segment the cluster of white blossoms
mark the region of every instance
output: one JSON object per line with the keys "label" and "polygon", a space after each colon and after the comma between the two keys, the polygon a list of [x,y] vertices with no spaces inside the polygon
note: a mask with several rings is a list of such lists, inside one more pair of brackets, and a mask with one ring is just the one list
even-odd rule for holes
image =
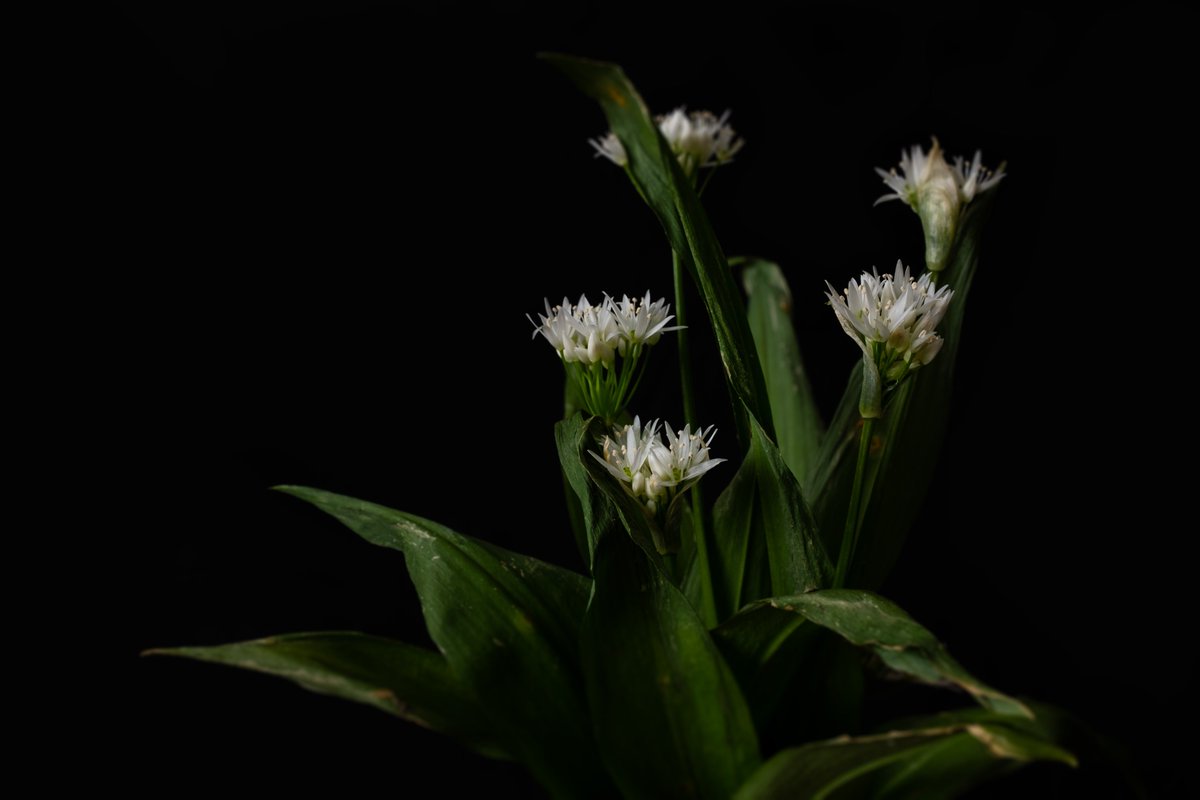
{"label": "cluster of white blossoms", "polygon": [[592,452],[592,456],[617,478],[631,495],[640,501],[652,515],[669,507],[670,501],[678,494],[685,491],[707,472],[725,459],[710,458],[709,447],[715,435],[715,427],[693,433],[686,424],[677,434],[669,424],[665,424],[666,443],[662,439],[658,421],[653,421],[644,429],[636,416],[633,423],[614,430],[614,436],[606,436],[602,444],[602,455]]}
{"label": "cluster of white blossoms", "polygon": [[952,246],[961,208],[972,201],[977,195],[995,186],[1005,175],[1002,167],[994,173],[982,166],[981,152],[977,150],[970,164],[961,157],[955,157],[953,166],[947,163],[936,136],[927,155],[919,145],[914,145],[908,152],[902,151],[899,172],[894,168],[890,170],[875,169],[892,192],[880,197],[875,204],[899,198],[920,216],[925,233],[927,266],[932,271],[939,271],[945,267]]}
{"label": "cluster of white blossoms", "polygon": [[864,353],[864,366],[869,372],[864,381],[864,389],[863,416],[879,416],[883,387],[878,383],[881,376],[896,386],[917,369],[931,362],[942,347],[943,341],[934,330],[945,314],[954,292],[947,286],[936,287],[929,272],[914,280],[905,266],[898,260],[894,275],[863,272],[859,280],[852,279],[840,295],[827,281],[827,297],[844,331],[857,343]]}
{"label": "cluster of white blossoms", "polygon": [[535,323],[534,337],[540,333],[555,349],[564,362],[587,365],[600,364],[611,367],[617,354],[625,358],[631,350],[657,343],[663,332],[677,330],[679,326],[666,327],[674,317],[669,313],[670,307],[663,298],[652,302],[649,291],[643,298],[630,299],[626,294],[618,302],[605,293],[604,300],[595,306],[583,295],[574,305],[565,297],[561,304],[552,307],[545,301],[546,314],[538,314],[540,323]]}
{"label": "cluster of white blossoms", "polygon": [[653,302],[648,291],[644,297],[631,299],[624,295],[619,301],[606,294],[601,302],[594,305],[583,295],[575,305],[565,298],[560,304],[553,307],[545,300],[545,314],[538,314],[540,323],[527,316],[535,326],[534,337],[540,334],[555,348],[575,389],[574,398],[588,413],[611,421],[619,417],[637,388],[646,365],[646,349],[658,342],[664,332],[678,330],[681,326],[667,326],[674,317],[664,298]]}
{"label": "cluster of white blossoms", "polygon": [[[699,168],[716,166],[729,162],[743,146],[744,142],[727,122],[730,114],[728,110],[719,117],[707,111],[686,112],[681,106],[668,114],[655,117],[659,130],[678,159],[686,174],[691,175]],[[599,138],[589,140],[598,157],[603,156],[623,168],[629,162],[625,147],[612,131]]]}

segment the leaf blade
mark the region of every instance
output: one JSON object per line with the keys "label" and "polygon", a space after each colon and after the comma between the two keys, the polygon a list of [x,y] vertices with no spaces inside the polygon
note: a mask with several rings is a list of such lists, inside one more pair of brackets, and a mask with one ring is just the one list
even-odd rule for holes
{"label": "leaf blade", "polygon": [[802,479],[808,474],[817,455],[825,428],[816,405],[804,366],[795,329],[791,321],[792,297],[790,288],[779,266],[762,258],[735,258],[729,263],[742,268],[742,283],[748,298],[747,317],[762,368],[779,448],[785,462],[795,476]]}
{"label": "leaf blade", "polygon": [[418,592],[429,633],[457,676],[474,692],[490,724],[508,748],[553,794],[569,797],[590,796],[608,786],[608,778],[594,753],[576,643],[590,584],[583,576],[458,534],[434,522],[368,502],[305,487],[288,486],[277,488],[315,505],[370,542],[403,552],[410,577]]}
{"label": "leaf blade", "polygon": [[492,731],[481,719],[477,703],[467,688],[452,673],[446,659],[438,653],[397,641],[355,632],[337,631],[289,634],[214,646],[195,646],[155,649],[147,653],[177,656],[259,672],[287,679],[308,690],[364,704],[452,737],[483,754],[495,758],[508,757]]}
{"label": "leaf blade", "polygon": [[[798,615],[837,634],[857,646],[870,649],[888,666],[906,676],[925,683],[954,685],[965,691],[984,707],[1009,716],[1032,718],[1033,714],[1025,704],[1000,692],[975,678],[953,659],[936,637],[897,606],[881,596],[861,590],[829,589],[805,594],[772,598],[751,605],[738,614],[758,614],[764,606]],[[777,626],[786,624],[785,617],[771,616]]]}
{"label": "leaf blade", "polygon": [[644,551],[621,532],[601,539],[596,554],[596,589],[585,620],[582,641],[589,696],[600,749],[625,797],[728,797],[759,764],[757,740],[751,718],[738,686],[692,607]]}

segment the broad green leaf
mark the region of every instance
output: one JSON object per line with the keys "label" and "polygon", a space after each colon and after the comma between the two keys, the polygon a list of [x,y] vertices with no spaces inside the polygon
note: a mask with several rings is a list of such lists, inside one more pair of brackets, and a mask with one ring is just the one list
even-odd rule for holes
{"label": "broad green leaf", "polygon": [[812,743],[782,751],[766,762],[740,789],[735,796],[736,800],[822,800],[829,797],[870,797],[868,793],[838,790],[861,789],[850,784],[875,771],[956,737],[970,739],[962,728],[950,727],[941,729],[908,731],[858,738],[845,737]]}
{"label": "broad green leaf", "polygon": [[957,739],[926,750],[919,755],[901,761],[882,770],[876,779],[872,796],[892,800],[936,800],[955,797],[972,787],[1015,768],[1022,762],[1035,761],[1059,762],[1074,767],[1078,764],[1074,755],[1060,746],[1058,726],[1050,715],[1037,708],[1036,718],[1008,716],[982,708],[974,708],[897,721],[886,726],[893,730],[908,730],[957,726],[972,734],[972,740]]}
{"label": "broad green leaf", "polygon": [[521,761],[555,796],[574,797],[602,795],[608,779],[596,757],[586,712],[577,648],[578,632],[586,605],[589,581],[578,574],[463,536],[433,522],[375,504],[309,488],[290,486],[278,488],[316,505],[372,543],[403,551],[408,571],[419,595],[428,631],[457,677],[475,694],[489,724],[514,758]]}
{"label": "broad green leaf", "polygon": [[759,764],[756,734],[748,710],[735,680],[691,606],[644,551],[621,533],[604,536],[598,544],[595,560],[595,591],[588,609],[581,639],[590,705],[601,753],[623,795],[632,798],[728,798]]}
{"label": "broad green leaf", "polygon": [[1003,714],[1032,717],[1032,712],[1022,703],[978,681],[957,663],[932,634],[893,603],[875,594],[860,590],[831,589],[784,597],[771,598],[751,605],[737,615],[758,616],[754,623],[766,638],[773,628],[781,635],[792,623],[783,616],[764,610],[768,608],[797,615],[824,628],[828,628],[856,646],[870,649],[886,665],[897,672],[924,683],[954,685],[967,692],[984,707]]}
{"label": "broad green leaf", "polygon": [[951,800],[980,784],[1017,769],[1022,762],[995,757],[981,742],[968,735],[955,735],[933,743],[883,767],[873,776],[870,797],[889,800]]}
{"label": "broad green leaf", "polygon": [[[967,207],[959,226],[955,247],[948,266],[939,277],[956,292],[937,331],[946,342],[937,357],[910,380],[875,425],[867,487],[886,486],[888,491],[864,493],[865,508],[855,564],[850,568],[848,584],[868,588],[880,586],[898,556],[905,539],[920,510],[933,477],[949,417],[955,361],[960,342],[968,292],[977,264],[981,232],[996,192],[992,191],[980,196]],[[862,362],[855,365],[845,392],[826,433],[815,465],[805,480],[805,487],[829,552],[838,552],[855,465],[854,453],[861,421],[857,412],[862,379]]]}
{"label": "broad green leaf", "polygon": [[473,695],[453,674],[443,655],[405,643],[355,632],[314,632],[283,635],[216,646],[166,648],[147,651],[151,654],[179,656],[260,672],[288,679],[308,690],[362,703],[450,736],[488,756],[505,758],[505,751],[482,716]]}
{"label": "broad green leaf", "polygon": [[[760,599],[767,591],[776,595],[810,591],[828,585],[832,570],[810,511],[796,479],[785,463],[777,447],[750,415],[751,444],[743,464],[714,506],[714,557],[712,570],[719,618],[724,618],[745,604]],[[769,587],[756,577],[765,574],[769,576]]]}
{"label": "broad green leaf", "polygon": [[780,452],[794,475],[804,479],[816,458],[824,429],[804,367],[796,334],[791,320],[792,298],[790,289],[778,265],[759,258],[734,258],[730,264],[742,267],[742,283],[748,297],[748,320],[764,375],[765,383]]}
{"label": "broad green leaf", "polygon": [[771,437],[774,432],[765,384],[741,297],[724,254],[697,195],[658,130],[644,102],[619,65],[556,54],[541,55],[559,69],[583,91],[600,104],[610,127],[624,145],[628,158],[628,172],[637,189],[662,224],[670,244],[696,282],[710,317],[733,401],[735,419],[743,442],[749,441],[743,405]]}
{"label": "broad green leaf", "polygon": [[886,799],[950,798],[980,779],[994,775],[993,764],[999,759],[1001,769],[1037,760],[1073,762],[1073,757],[1051,744],[1003,725],[973,723],[894,731],[872,736],[838,738],[784,750],[765,763],[736,794],[737,800],[767,800],[801,798],[816,800],[828,797]]}

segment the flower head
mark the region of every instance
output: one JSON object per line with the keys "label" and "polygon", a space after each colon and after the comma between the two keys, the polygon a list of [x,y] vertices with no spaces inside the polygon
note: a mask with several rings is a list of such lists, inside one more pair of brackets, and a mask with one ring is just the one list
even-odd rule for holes
{"label": "flower head", "polygon": [[617,349],[625,346],[609,299],[595,307],[582,295],[579,302],[573,305],[565,297],[560,305],[552,307],[545,301],[546,315],[539,314],[540,324],[535,323],[534,337],[540,332],[567,363],[578,362],[586,365],[599,364],[612,365]]}
{"label": "flower head", "polygon": [[[668,114],[656,116],[656,120],[659,130],[688,176],[692,176],[698,168],[714,167],[729,162],[745,143],[728,123],[730,114],[728,110],[719,117],[707,111],[688,112],[681,106]],[[611,131],[598,138],[589,140],[598,157],[602,156],[622,167],[628,164],[627,152],[615,133]]]}
{"label": "flower head", "polygon": [[583,406],[592,414],[611,420],[620,414],[635,390],[645,365],[644,351],[658,342],[664,332],[677,330],[680,326],[666,326],[674,318],[664,299],[653,301],[648,291],[644,298],[632,300],[626,295],[618,302],[606,294],[599,304],[594,305],[583,295],[575,305],[565,298],[561,304],[552,307],[545,300],[545,314],[538,314],[539,323],[527,316],[535,327],[534,337],[540,334],[552,345],[565,365]]}
{"label": "flower head", "polygon": [[707,472],[725,459],[710,458],[709,447],[716,432],[713,427],[692,433],[687,425],[677,434],[668,423],[665,427],[667,438],[665,445],[661,437],[657,419],[644,428],[636,416],[633,423],[614,429],[613,435],[605,437],[601,447],[602,454],[590,453],[617,479],[632,496],[641,502],[651,516],[667,509],[672,499],[692,486]]}
{"label": "flower head", "polygon": [[[864,355],[864,394],[859,406],[863,417],[880,416],[884,391],[897,386],[913,372],[931,361],[942,347],[942,340],[934,330],[943,317],[954,292],[947,286],[936,287],[930,272],[915,280],[899,260],[893,275],[863,272],[859,280],[851,279],[847,288],[840,295],[829,282],[827,296],[842,328],[858,344]],[[889,385],[883,388],[881,379],[886,379]]]}
{"label": "flower head", "polygon": [[877,172],[892,192],[881,196],[875,204],[898,198],[912,208],[921,218],[926,240],[926,263],[929,270],[936,272],[945,268],[953,243],[961,208],[972,201],[976,195],[993,187],[1004,177],[1003,167],[994,174],[981,166],[981,152],[977,150],[969,168],[962,157],[955,157],[953,169],[946,160],[935,136],[928,154],[917,144],[907,152],[902,151],[898,174],[895,168],[887,171],[876,168]]}

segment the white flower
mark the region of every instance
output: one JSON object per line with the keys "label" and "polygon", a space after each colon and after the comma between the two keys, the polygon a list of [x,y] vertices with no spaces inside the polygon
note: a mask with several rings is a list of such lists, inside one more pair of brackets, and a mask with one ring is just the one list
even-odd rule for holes
{"label": "white flower", "polygon": [[[680,107],[665,115],[660,115],[655,119],[660,132],[679,161],[686,174],[692,175],[697,168],[718,166],[731,160],[745,143],[728,123],[730,110],[719,117],[707,111],[686,112],[684,108]],[[610,131],[601,137],[589,140],[598,157],[602,156],[623,168],[628,162],[627,152],[615,133]]]}
{"label": "white flower", "polygon": [[648,460],[651,472],[665,485],[681,490],[692,484],[708,471],[726,459],[710,459],[709,446],[715,435],[715,426],[710,426],[707,430],[692,432],[687,424],[677,435],[669,424],[665,424],[667,440],[666,447],[660,444],[651,450]]}
{"label": "white flower", "polygon": [[986,191],[996,185],[1005,175],[1002,166],[995,173],[981,165],[981,151],[976,149],[970,168],[965,168],[965,159],[959,155],[954,158],[954,169],[959,185],[960,195],[964,203],[970,202],[976,194]]}
{"label": "white flower", "polygon": [[596,151],[596,157],[604,157],[621,167],[627,166],[628,160],[627,154],[623,145],[616,135],[611,131],[596,139],[589,139],[588,141]]}
{"label": "white flower", "polygon": [[651,301],[651,295],[648,291],[644,298],[631,300],[627,295],[622,297],[621,302],[610,301],[616,322],[621,334],[618,350],[624,357],[626,347],[632,345],[655,345],[665,331],[679,330],[681,326],[665,327],[674,317],[668,313],[670,308],[662,298],[654,302]]}
{"label": "white flower", "polygon": [[540,314],[538,323],[527,315],[534,328],[533,336],[540,334],[553,346],[564,364],[571,384],[577,390],[572,399],[591,414],[611,421],[619,417],[638,386],[646,364],[643,359],[647,348],[657,343],[665,331],[679,330],[679,326],[666,327],[673,318],[664,299],[653,301],[648,291],[643,298],[633,300],[624,295],[619,303],[606,293],[600,304],[592,305],[584,295],[574,305],[565,297],[561,304],[553,307],[545,300],[545,314]]}
{"label": "white flower", "polygon": [[655,420],[643,430],[639,418],[635,416],[633,424],[614,430],[614,436],[606,436],[602,446],[602,455],[592,452],[592,456],[622,483],[627,492],[642,503],[651,515],[667,507],[676,495],[686,490],[708,471],[726,459],[711,459],[708,449],[716,430],[712,427],[703,432],[691,433],[687,425],[677,434],[666,424],[668,444],[664,444],[659,434],[659,422]]}
{"label": "white flower", "polygon": [[1005,176],[1002,169],[993,174],[981,166],[981,152],[977,150],[969,169],[962,157],[956,157],[953,169],[946,160],[935,136],[928,154],[917,144],[907,152],[902,151],[898,175],[895,168],[888,171],[877,168],[877,172],[892,192],[878,198],[876,204],[897,198],[912,208],[921,218],[926,240],[926,265],[932,272],[943,269],[949,256],[962,206],[972,201],[976,195],[995,186]]}
{"label": "white flower", "polygon": [[935,287],[931,273],[926,273],[917,280],[912,279],[907,269],[898,260],[894,275],[863,272],[858,280],[852,279],[840,296],[829,282],[827,296],[844,331],[858,344],[864,355],[864,391],[859,410],[865,418],[881,414],[882,393],[881,376],[897,385],[920,367],[929,363],[942,347],[942,339],[934,331],[944,315],[954,292],[947,286]]}
{"label": "white flower", "polygon": [[567,363],[578,362],[585,365],[598,364],[612,365],[617,347],[624,347],[611,303],[607,300],[598,306],[594,306],[582,295],[579,302],[573,305],[565,297],[560,305],[552,307],[545,301],[546,315],[539,314],[540,324],[535,323],[534,337],[540,332]]}
{"label": "white flower", "polygon": [[643,298],[631,300],[626,294],[619,303],[606,294],[602,302],[594,306],[583,295],[574,306],[565,297],[560,305],[552,307],[545,301],[546,314],[538,314],[540,323],[535,323],[534,336],[541,333],[566,362],[579,362],[584,364],[603,363],[612,364],[615,353],[625,357],[630,347],[655,345],[665,331],[679,330],[680,326],[665,327],[674,318],[664,298],[653,302],[648,291]]}

